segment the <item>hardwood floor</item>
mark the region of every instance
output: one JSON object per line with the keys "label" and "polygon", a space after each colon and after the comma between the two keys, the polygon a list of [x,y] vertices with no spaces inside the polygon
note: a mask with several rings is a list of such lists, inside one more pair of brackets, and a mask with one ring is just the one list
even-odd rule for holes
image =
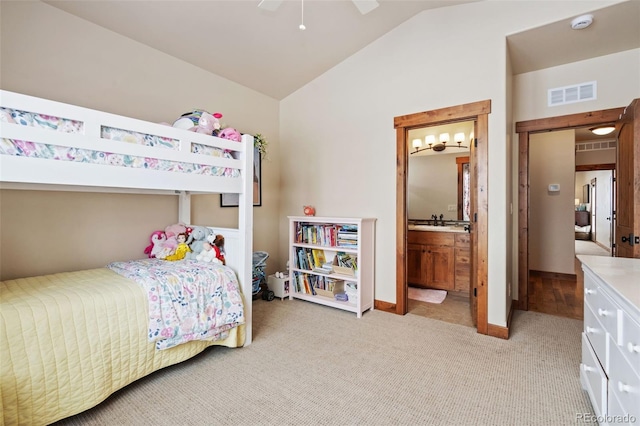
{"label": "hardwood floor", "polygon": [[530,271],[530,275],[528,292],[529,296],[529,310],[549,314],[577,319],[583,319],[583,297],[582,272],[580,268],[580,263],[576,258],[576,275],[561,274],[537,271]]}

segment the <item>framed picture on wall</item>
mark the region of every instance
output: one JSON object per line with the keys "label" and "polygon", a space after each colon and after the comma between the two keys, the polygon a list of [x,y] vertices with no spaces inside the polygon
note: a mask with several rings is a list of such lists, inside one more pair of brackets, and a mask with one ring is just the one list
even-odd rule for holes
{"label": "framed picture on wall", "polygon": [[[261,206],[261,158],[260,153],[257,147],[254,147],[254,156],[253,179],[253,206]],[[239,194],[225,194],[220,195],[220,207],[239,207]]]}

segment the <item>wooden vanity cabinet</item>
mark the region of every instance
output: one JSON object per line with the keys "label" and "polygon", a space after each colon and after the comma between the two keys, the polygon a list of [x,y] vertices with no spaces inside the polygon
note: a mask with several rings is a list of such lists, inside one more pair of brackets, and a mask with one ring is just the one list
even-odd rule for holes
{"label": "wooden vanity cabinet", "polygon": [[417,286],[447,290],[454,290],[455,265],[454,260],[455,255],[454,248],[454,237],[452,233],[438,232],[408,231],[408,282]]}
{"label": "wooden vanity cabinet", "polygon": [[439,289],[464,293],[468,295],[469,283],[469,234],[463,233],[418,231],[409,231],[407,251],[408,261],[407,279],[410,284],[420,287]]}

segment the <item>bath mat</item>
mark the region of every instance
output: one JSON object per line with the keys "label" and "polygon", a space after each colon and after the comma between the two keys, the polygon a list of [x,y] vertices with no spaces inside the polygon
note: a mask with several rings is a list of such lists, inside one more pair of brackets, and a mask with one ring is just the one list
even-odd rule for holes
{"label": "bath mat", "polygon": [[439,304],[443,302],[448,292],[443,290],[423,289],[408,287],[408,298],[414,300],[424,301],[425,302]]}

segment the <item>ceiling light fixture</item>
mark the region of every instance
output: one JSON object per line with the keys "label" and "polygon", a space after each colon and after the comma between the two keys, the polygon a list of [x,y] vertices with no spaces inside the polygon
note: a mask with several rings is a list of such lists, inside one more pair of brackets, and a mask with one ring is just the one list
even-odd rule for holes
{"label": "ceiling light fixture", "polygon": [[607,135],[611,133],[615,130],[615,127],[611,125],[606,125],[604,126],[600,126],[589,129],[591,132],[595,134],[600,136]]}
{"label": "ceiling light fixture", "polygon": [[304,0],[301,0],[301,24],[299,25],[299,29],[302,30],[302,31],[306,29],[306,27],[304,24]]}

